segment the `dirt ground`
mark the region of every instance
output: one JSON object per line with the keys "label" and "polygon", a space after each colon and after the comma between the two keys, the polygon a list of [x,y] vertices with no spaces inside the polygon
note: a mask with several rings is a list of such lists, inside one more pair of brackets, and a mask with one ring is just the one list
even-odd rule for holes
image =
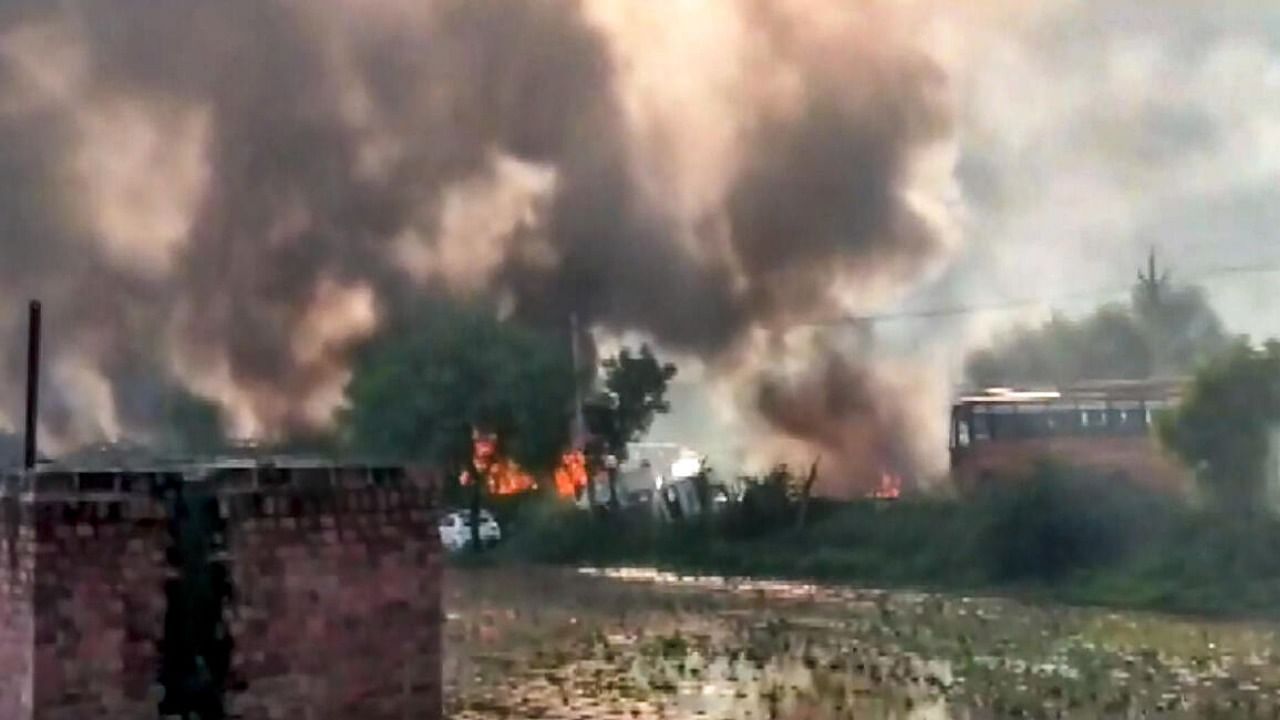
{"label": "dirt ground", "polygon": [[694,718],[820,720],[840,718],[917,718],[1280,717],[1280,641],[1275,624],[1223,623],[1142,614],[1023,604],[1012,600],[674,576],[648,571],[578,572],[537,568],[451,571],[447,592],[446,690],[449,715],[455,718]]}

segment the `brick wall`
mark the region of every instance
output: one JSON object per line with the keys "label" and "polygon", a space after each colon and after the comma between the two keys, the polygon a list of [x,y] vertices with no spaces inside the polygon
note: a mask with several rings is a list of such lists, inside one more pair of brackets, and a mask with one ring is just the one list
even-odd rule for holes
{"label": "brick wall", "polygon": [[[293,718],[366,720],[440,717],[440,557],[434,521],[434,486],[425,478],[388,470],[375,473],[315,468],[275,475],[270,483],[244,472],[199,483],[215,495],[224,520],[235,596],[227,610],[234,639],[233,671],[248,684],[230,697],[231,708],[246,720]],[[35,478],[11,477],[0,481],[0,720],[154,720],[158,715],[159,644],[164,630],[165,582],[177,572],[165,561],[171,538],[167,508],[156,489],[175,484],[157,473],[103,474],[45,474]]]}
{"label": "brick wall", "polygon": [[228,539],[236,597],[232,629],[236,644],[233,660],[235,675],[249,679],[248,689],[236,696],[233,708],[247,718],[309,718],[315,720],[367,720],[441,717],[441,561],[431,485],[423,479],[386,476],[373,485],[357,475],[323,471],[297,472],[288,484],[247,494],[229,486],[220,493],[228,514]]}
{"label": "brick wall", "polygon": [[158,504],[148,498],[146,481],[130,487],[130,481],[107,475],[80,476],[55,473],[41,476],[31,492],[30,478],[10,477],[4,481],[5,542],[9,543],[4,560],[11,591],[6,628],[16,641],[5,644],[4,661],[28,668],[16,681],[6,681],[0,703],[5,718],[44,720],[98,720],[155,717],[153,660],[164,607],[163,597],[165,530]]}
{"label": "brick wall", "polygon": [[[12,488],[0,498],[0,718],[25,718],[30,716],[33,687],[32,657],[33,645],[32,586],[31,578],[34,565],[34,540],[29,526],[24,528],[20,518],[20,503]],[[0,492],[7,489],[0,486]]]}

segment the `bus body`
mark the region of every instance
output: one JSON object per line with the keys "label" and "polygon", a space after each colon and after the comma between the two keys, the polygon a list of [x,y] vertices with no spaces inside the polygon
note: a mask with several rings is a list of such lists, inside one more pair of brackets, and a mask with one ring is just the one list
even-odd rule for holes
{"label": "bus body", "polygon": [[1035,391],[992,389],[962,398],[953,405],[950,438],[952,475],[958,489],[967,493],[999,478],[1023,475],[1042,459],[1051,459],[1126,479],[1172,493],[1185,493],[1191,489],[1191,472],[1159,445],[1153,430],[1157,415],[1177,405],[1182,382],[1174,380],[1160,381],[1122,381],[1087,383],[1062,389]]}

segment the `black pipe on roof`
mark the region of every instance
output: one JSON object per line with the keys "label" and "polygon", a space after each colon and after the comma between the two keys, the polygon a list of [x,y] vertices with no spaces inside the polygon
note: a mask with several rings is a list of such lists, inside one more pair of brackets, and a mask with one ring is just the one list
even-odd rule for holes
{"label": "black pipe on roof", "polygon": [[29,324],[25,440],[24,467],[28,470],[34,469],[38,460],[37,438],[42,324],[42,309],[39,301],[32,301],[30,305]]}

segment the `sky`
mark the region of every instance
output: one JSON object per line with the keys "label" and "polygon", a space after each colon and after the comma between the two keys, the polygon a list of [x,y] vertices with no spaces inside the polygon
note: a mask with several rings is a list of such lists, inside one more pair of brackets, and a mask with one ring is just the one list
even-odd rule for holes
{"label": "sky", "polygon": [[[924,19],[919,39],[947,71],[956,120],[951,151],[941,172],[955,183],[934,195],[944,197],[960,238],[944,261],[889,301],[868,309],[881,345],[906,364],[922,364],[958,384],[965,355],[1015,325],[1038,322],[1054,311],[1080,315],[1101,303],[1123,299],[1152,249],[1176,281],[1200,283],[1231,330],[1260,339],[1280,335],[1280,126],[1280,5],[1247,1],[1041,0],[1021,3],[906,3]],[[674,417],[657,431],[670,439],[688,434],[689,429]],[[741,454],[716,442],[721,457]],[[711,410],[716,403],[687,400]]]}
{"label": "sky", "polygon": [[[1047,4],[1008,32],[996,27],[958,75],[956,91],[961,106],[956,171],[966,201],[966,249],[941,284],[955,283],[967,290],[980,283],[995,303],[1003,297],[1052,299],[1128,284],[1150,248],[1156,250],[1176,277],[1203,283],[1230,326],[1259,337],[1280,332],[1270,292],[1276,273],[1230,274],[1218,271],[1245,266],[1258,269],[1280,265],[1277,231],[1280,149],[1280,8],[1264,3],[1112,0]],[[1087,298],[1052,305],[1078,308]]]}
{"label": "sky", "polygon": [[[1016,325],[1122,298],[1153,248],[1174,278],[1202,284],[1229,328],[1259,338],[1280,335],[1272,288],[1280,277],[1280,92],[1280,7],[1260,0],[552,0],[479,3],[468,0],[332,0],[149,4],[120,0],[0,0],[0,307],[19,308],[34,294],[45,298],[50,325],[46,437],[66,443],[152,435],[175,387],[220,404],[235,435],[277,436],[327,426],[342,403],[351,350],[427,291],[487,300],[513,318],[563,334],[569,313],[581,313],[606,352],[622,340],[651,340],[681,365],[671,416],[657,426],[655,440],[681,440],[736,464],[824,452],[936,470],[944,464],[946,410],[966,355]],[[0,426],[9,425],[22,393],[21,313],[0,315],[0,333],[15,339],[0,356]]]}

